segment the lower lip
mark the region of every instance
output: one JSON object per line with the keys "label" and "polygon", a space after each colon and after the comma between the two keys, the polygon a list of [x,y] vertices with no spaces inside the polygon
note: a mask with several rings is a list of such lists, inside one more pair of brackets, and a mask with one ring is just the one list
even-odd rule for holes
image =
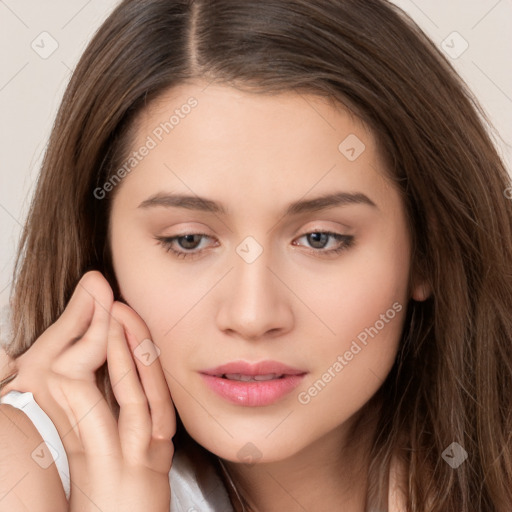
{"label": "lower lip", "polygon": [[289,375],[279,379],[264,381],[254,381],[248,382],[231,380],[206,374],[201,374],[207,385],[215,392],[223,398],[238,405],[253,407],[270,405],[286,395],[299,385],[305,374],[297,375]]}

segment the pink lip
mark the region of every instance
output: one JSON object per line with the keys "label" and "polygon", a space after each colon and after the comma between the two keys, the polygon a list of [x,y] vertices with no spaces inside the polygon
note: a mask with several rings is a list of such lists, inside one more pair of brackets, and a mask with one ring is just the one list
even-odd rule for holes
{"label": "pink lip", "polygon": [[[269,405],[277,401],[298,386],[307,372],[283,364],[275,361],[264,361],[256,363],[250,363],[243,361],[237,361],[199,372],[209,388],[225,399],[235,404],[252,407]],[[221,378],[225,374],[238,374],[252,376],[273,374],[284,375],[280,378],[264,381],[245,382]]]}

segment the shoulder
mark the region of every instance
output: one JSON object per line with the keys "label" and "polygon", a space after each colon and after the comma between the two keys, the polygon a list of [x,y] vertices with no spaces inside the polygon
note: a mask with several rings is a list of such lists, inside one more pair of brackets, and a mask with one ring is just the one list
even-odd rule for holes
{"label": "shoulder", "polygon": [[63,512],[67,510],[67,502],[59,475],[50,452],[39,432],[30,419],[23,411],[7,404],[0,404],[0,459],[2,463],[0,467],[0,512],[19,512],[27,510],[34,512]]}

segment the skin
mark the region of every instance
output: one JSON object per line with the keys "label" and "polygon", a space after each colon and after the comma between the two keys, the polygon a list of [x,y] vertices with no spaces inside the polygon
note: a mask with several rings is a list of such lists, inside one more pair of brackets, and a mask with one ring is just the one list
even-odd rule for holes
{"label": "skin", "polygon": [[[141,318],[127,305],[113,301],[112,289],[99,271],[90,271],[82,277],[63,313],[15,363],[16,376],[1,392],[2,397],[11,390],[32,393],[35,401],[53,422],[66,452],[71,479],[69,504],[54,464],[46,465],[53,458],[47,446],[43,446],[41,435],[27,416],[19,423],[20,411],[7,404],[0,404],[0,432],[8,434],[15,425],[17,432],[14,436],[0,435],[0,459],[9,461],[9,471],[2,474],[0,480],[0,510],[44,512],[90,512],[94,511],[115,512],[120,510],[168,512],[170,499],[169,476],[174,450],[172,438],[176,430],[175,412],[159,360],[148,366],[131,354],[141,341],[151,336]],[[119,418],[115,418],[96,384],[96,370],[106,361],[116,400],[120,408]]]}
{"label": "skin", "polygon": [[[426,298],[425,285],[409,281],[411,249],[404,208],[398,192],[389,181],[373,135],[357,118],[319,97],[289,92],[277,95],[253,94],[226,86],[194,82],[175,87],[146,109],[137,121],[133,152],[140,148],[159,125],[192,96],[199,102],[116,187],[110,222],[110,241],[115,271],[123,299],[142,317],[160,351],[159,359],[176,408],[189,434],[202,446],[222,458],[241,491],[255,510],[364,510],[367,435],[361,431],[356,444],[348,438],[348,431],[361,409],[380,387],[395,360],[408,300]],[[275,360],[308,372],[300,386],[276,403],[265,407],[245,407],[225,401],[205,385],[198,371],[239,359],[248,361]],[[365,194],[375,205],[353,203],[287,216],[284,211],[290,202],[309,199],[336,191]],[[207,198],[223,204],[226,214],[163,206],[138,207],[157,193],[179,193]],[[395,304],[403,306],[333,378],[333,364],[345,353],[360,333],[377,322]],[[366,145],[359,157],[351,162],[337,147],[351,133]],[[235,250],[250,235],[264,251],[250,264]],[[316,239],[305,235],[321,231],[353,236],[353,243],[336,255],[324,252],[344,245],[334,238]],[[173,249],[195,255],[179,259],[154,238],[206,234],[193,240],[175,239]],[[330,369],[332,379],[305,404],[298,399]],[[256,460],[254,465],[241,464],[241,448]]]}

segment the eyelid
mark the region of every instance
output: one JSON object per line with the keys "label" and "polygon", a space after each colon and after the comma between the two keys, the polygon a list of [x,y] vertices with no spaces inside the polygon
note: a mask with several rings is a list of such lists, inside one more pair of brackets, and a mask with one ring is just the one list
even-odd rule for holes
{"label": "eyelid", "polygon": [[327,222],[330,226],[323,225],[319,225],[318,222],[312,222],[307,224],[299,229],[295,231],[295,236],[299,236],[301,234],[307,234],[315,232],[328,232],[343,235],[347,235],[351,234],[354,230],[353,225],[352,227],[347,224],[342,223],[338,221],[334,222],[332,221]]}

